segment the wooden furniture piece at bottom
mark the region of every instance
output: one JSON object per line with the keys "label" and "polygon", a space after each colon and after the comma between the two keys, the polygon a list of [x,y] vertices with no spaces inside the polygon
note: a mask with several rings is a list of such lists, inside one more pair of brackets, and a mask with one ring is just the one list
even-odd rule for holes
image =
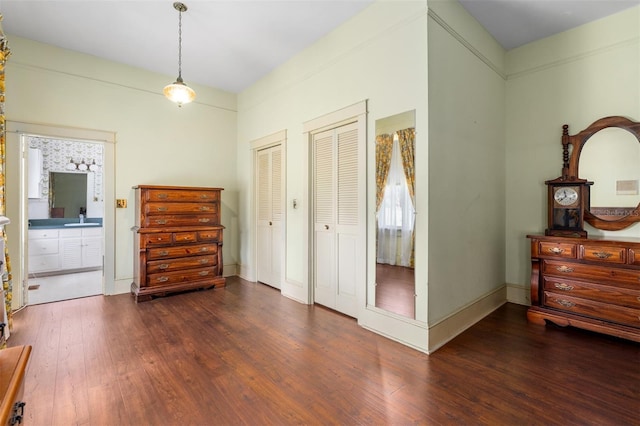
{"label": "wooden furniture piece at bottom", "polygon": [[0,350],[0,394],[2,398],[0,405],[0,425],[12,425],[21,423],[24,419],[24,412],[25,402],[22,401],[23,395],[25,370],[28,362],[32,347],[30,346],[17,346]]}
{"label": "wooden furniture piece at bottom", "polygon": [[548,321],[560,326],[571,326],[630,340],[640,342],[640,238],[605,238],[601,237],[575,238],[538,235],[527,235],[531,242],[531,306],[526,315],[530,322],[543,325]]}

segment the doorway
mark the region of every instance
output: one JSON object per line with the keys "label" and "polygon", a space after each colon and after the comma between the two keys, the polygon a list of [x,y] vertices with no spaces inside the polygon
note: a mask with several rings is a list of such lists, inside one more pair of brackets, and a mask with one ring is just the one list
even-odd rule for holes
{"label": "doorway", "polygon": [[27,183],[26,199],[27,235],[27,260],[24,264],[26,280],[26,298],[28,304],[39,304],[95,295],[104,294],[103,253],[104,183],[104,143],[100,142],[74,140],[24,134],[21,142],[27,155],[26,179]]}
{"label": "doorway", "polygon": [[362,102],[305,123],[304,127],[308,136],[309,148],[311,192],[310,227],[310,302],[320,304],[357,319],[365,305],[366,261],[366,102]]}
{"label": "doorway", "polygon": [[[45,139],[64,141],[69,144],[80,143],[102,146],[103,165],[99,170],[93,164],[92,151],[84,151],[81,158],[70,158],[60,153],[53,154],[61,163],[73,163],[77,171],[86,171],[87,187],[95,188],[94,198],[102,199],[101,206],[96,209],[98,201],[94,203],[92,198],[86,206],[85,222],[101,222],[101,224],[61,227],[66,233],[62,243],[59,233],[49,233],[46,237],[51,240],[43,245],[58,251],[57,256],[41,257],[45,265],[35,264],[36,275],[39,267],[46,269],[49,277],[64,276],[69,269],[75,273],[98,272],[101,276],[100,290],[97,294],[115,294],[115,237],[114,228],[116,211],[105,207],[115,204],[114,172],[115,132],[37,124],[15,121],[7,121],[7,163],[6,186],[12,189],[7,195],[7,216],[13,220],[6,226],[9,239],[8,250],[12,257],[13,289],[12,306],[15,311],[33,302],[28,301],[29,273],[34,274],[33,265],[29,265],[29,197],[33,197],[28,180],[30,155],[27,137],[37,137]],[[41,191],[39,204],[32,206],[42,219],[51,214],[48,196],[46,202]],[[47,219],[80,223],[80,208],[73,218],[53,217]],[[38,191],[48,190],[48,184],[44,184],[44,167],[42,174],[36,181]],[[77,282],[84,283],[94,279],[77,275]],[[73,245],[86,247],[79,256]],[[94,179],[97,171],[102,172],[102,181]],[[64,164],[63,171],[70,172],[71,164]],[[60,269],[56,275],[52,269],[56,267]],[[49,161],[42,156],[41,162]],[[53,216],[61,215],[59,210]],[[102,221],[98,216],[102,211]],[[80,294],[76,297],[81,297],[87,294]]]}

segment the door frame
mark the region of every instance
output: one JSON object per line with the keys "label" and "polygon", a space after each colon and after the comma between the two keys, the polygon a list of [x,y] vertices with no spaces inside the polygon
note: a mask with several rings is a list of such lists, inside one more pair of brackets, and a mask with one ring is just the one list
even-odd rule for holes
{"label": "door frame", "polygon": [[18,169],[13,169],[7,176],[7,185],[20,190],[11,192],[8,196],[10,210],[6,214],[19,219],[6,226],[12,235],[9,241],[10,252],[19,253],[18,262],[13,261],[13,284],[14,294],[12,306],[16,309],[26,306],[26,296],[28,281],[26,276],[28,241],[28,219],[26,185],[27,169],[25,163],[27,154],[22,151],[29,148],[22,146],[22,136],[29,135],[75,141],[102,143],[104,148],[103,179],[104,212],[103,221],[103,251],[104,255],[103,272],[104,280],[103,295],[115,294],[115,150],[116,132],[47,125],[15,121],[7,121],[7,145],[11,144],[11,148],[7,147],[7,154],[12,153],[12,163],[18,165]]}
{"label": "door frame", "polygon": [[307,172],[307,194],[306,199],[308,200],[307,219],[305,223],[305,234],[307,238],[307,260],[306,265],[307,287],[306,304],[314,304],[314,278],[313,274],[315,257],[314,252],[314,207],[313,202],[314,198],[313,187],[313,135],[320,132],[336,128],[351,123],[357,123],[358,131],[358,175],[364,177],[359,183],[359,193],[358,206],[361,207],[358,214],[359,232],[359,239],[358,244],[362,254],[362,264],[357,266],[356,298],[358,307],[358,313],[356,319],[360,317],[361,313],[366,307],[367,247],[366,243],[367,227],[367,183],[366,152],[367,130],[367,99],[360,102],[305,122],[303,126]]}
{"label": "door frame", "polygon": [[251,247],[252,255],[252,270],[254,271],[255,279],[257,282],[258,251],[257,247],[258,241],[258,216],[257,212],[258,206],[258,175],[257,171],[258,163],[258,152],[262,150],[276,146],[281,146],[281,195],[281,206],[282,216],[280,242],[279,240],[281,257],[280,262],[281,273],[280,280],[280,290],[282,294],[286,295],[287,291],[286,286],[286,226],[287,219],[286,182],[286,154],[287,130],[282,130],[275,133],[263,137],[250,142],[250,148],[252,151],[252,172],[253,176],[252,180],[253,192],[252,196],[253,202],[253,209],[251,209],[253,233],[254,236]]}

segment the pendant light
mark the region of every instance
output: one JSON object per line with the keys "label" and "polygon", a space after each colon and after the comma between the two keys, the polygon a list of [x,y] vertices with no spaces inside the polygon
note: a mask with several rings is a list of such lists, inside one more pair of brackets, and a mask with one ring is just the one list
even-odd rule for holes
{"label": "pendant light", "polygon": [[174,2],[173,6],[179,13],[179,26],[178,33],[179,37],[178,60],[178,75],[177,80],[173,83],[164,87],[163,91],[166,97],[173,102],[177,103],[179,107],[194,100],[196,95],[194,90],[187,86],[183,81],[181,74],[181,62],[182,40],[182,13],[187,11],[187,6],[180,2]]}

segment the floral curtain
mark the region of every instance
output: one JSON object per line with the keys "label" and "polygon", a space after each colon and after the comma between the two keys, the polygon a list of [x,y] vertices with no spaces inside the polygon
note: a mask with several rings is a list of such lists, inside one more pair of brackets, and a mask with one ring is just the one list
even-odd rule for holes
{"label": "floral curtain", "polygon": [[[5,185],[6,143],[4,103],[5,97],[5,65],[10,53],[7,39],[0,25],[0,215],[5,215]],[[2,282],[5,296],[5,302],[7,318],[7,324],[9,331],[12,327],[12,317],[11,304],[12,296],[11,267],[9,259],[6,231],[2,231],[2,237],[5,243],[5,248],[4,259],[7,272],[2,278]],[[3,16],[0,15],[0,24]],[[8,335],[8,329],[5,334]]]}
{"label": "floral curtain", "polygon": [[[415,132],[415,128],[409,128],[407,129],[397,131],[405,177],[412,203],[415,210]],[[414,267],[415,251],[415,229],[412,230],[411,245],[410,267]]]}
{"label": "floral curtain", "polygon": [[390,168],[393,143],[393,136],[388,134],[384,134],[376,136],[376,211],[378,211],[382,202]]}

